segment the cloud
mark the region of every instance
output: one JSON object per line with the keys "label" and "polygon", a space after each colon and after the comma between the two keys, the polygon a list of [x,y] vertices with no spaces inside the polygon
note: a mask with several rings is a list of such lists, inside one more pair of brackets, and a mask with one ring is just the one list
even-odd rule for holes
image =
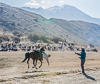
{"label": "cloud", "polygon": [[41,5],[34,0],[30,0],[32,1],[30,2],[25,3],[25,5],[30,6],[37,6]]}
{"label": "cloud", "polygon": [[64,3],[65,2],[61,0],[60,3]]}
{"label": "cloud", "polygon": [[49,5],[51,2],[48,2]]}
{"label": "cloud", "polygon": [[44,6],[40,6],[44,9],[46,9],[46,7]]}
{"label": "cloud", "polygon": [[41,1],[41,3],[45,3],[45,1]]}

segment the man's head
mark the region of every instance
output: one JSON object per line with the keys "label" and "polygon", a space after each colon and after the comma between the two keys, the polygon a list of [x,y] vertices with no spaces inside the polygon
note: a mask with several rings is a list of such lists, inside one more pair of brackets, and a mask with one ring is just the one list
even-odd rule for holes
{"label": "man's head", "polygon": [[82,46],[81,51],[85,51],[85,50]]}

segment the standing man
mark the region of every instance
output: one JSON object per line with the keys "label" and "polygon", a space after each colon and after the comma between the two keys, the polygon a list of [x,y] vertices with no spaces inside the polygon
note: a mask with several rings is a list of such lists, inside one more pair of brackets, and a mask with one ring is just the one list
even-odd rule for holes
{"label": "standing man", "polygon": [[81,65],[82,73],[86,73],[84,71],[84,67],[86,55],[85,50],[84,48],[81,48],[81,53],[76,53],[75,51],[75,54],[79,55],[81,60]]}

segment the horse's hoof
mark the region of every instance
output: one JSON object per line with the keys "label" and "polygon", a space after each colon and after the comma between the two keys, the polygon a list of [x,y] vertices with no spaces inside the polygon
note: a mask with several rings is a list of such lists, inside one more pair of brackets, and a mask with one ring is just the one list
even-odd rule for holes
{"label": "horse's hoof", "polygon": [[33,66],[32,68],[34,68]]}
{"label": "horse's hoof", "polygon": [[37,67],[36,69],[38,69]]}

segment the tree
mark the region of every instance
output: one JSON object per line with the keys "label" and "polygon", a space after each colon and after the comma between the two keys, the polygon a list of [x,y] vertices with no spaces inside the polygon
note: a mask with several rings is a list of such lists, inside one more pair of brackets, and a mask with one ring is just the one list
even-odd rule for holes
{"label": "tree", "polygon": [[58,41],[62,41],[64,40],[59,37],[53,37],[52,40],[53,41],[56,43],[60,42]]}
{"label": "tree", "polygon": [[40,36],[37,34],[30,34],[28,37],[31,41],[36,42],[40,39]]}

